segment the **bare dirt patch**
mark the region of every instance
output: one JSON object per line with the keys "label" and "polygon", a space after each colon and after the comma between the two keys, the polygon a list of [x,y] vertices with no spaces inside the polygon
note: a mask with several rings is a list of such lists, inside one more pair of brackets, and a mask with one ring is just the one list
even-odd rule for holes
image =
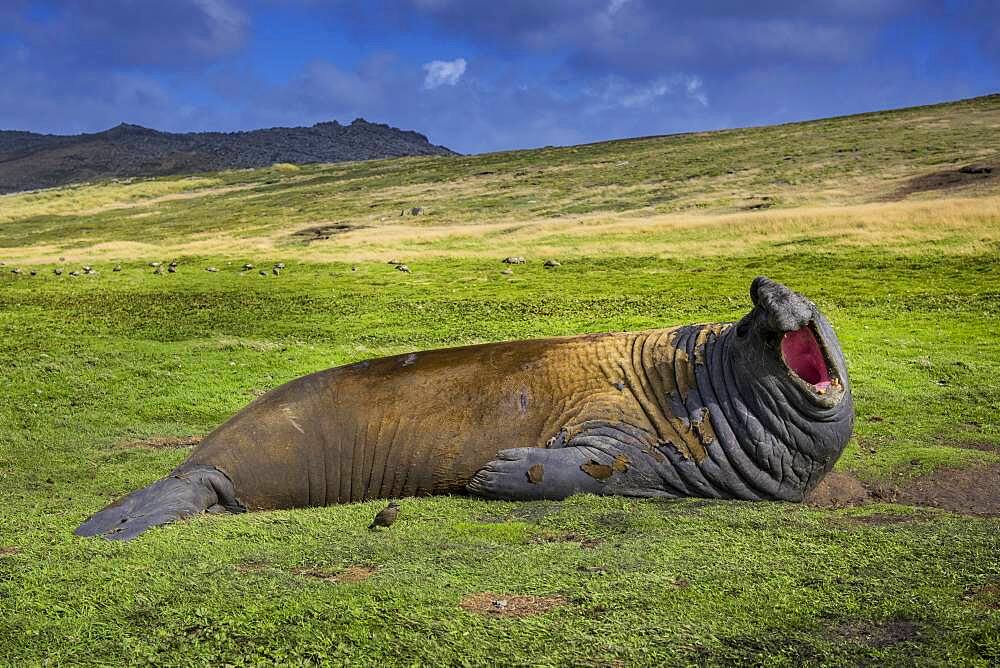
{"label": "bare dirt patch", "polygon": [[1000,453],[1000,444],[993,443],[982,441],[949,441],[943,441],[943,445],[956,448],[976,450],[986,452]]}
{"label": "bare dirt patch", "polygon": [[172,436],[157,436],[145,439],[135,440],[131,440],[120,443],[115,447],[130,449],[163,449],[184,448],[198,445],[202,441],[203,436],[176,437]]}
{"label": "bare dirt patch", "polygon": [[333,236],[368,227],[368,226],[346,223],[332,223],[321,225],[313,226],[296,231],[293,236],[302,239],[306,244],[316,241],[320,241],[329,239]]}
{"label": "bare dirt patch", "polygon": [[484,615],[492,615],[514,617],[522,617],[544,613],[566,604],[566,600],[560,596],[541,596],[496,594],[491,592],[481,592],[467,596],[461,601],[460,607],[468,612]]}
{"label": "bare dirt patch", "polygon": [[899,490],[897,497],[898,502],[907,504],[936,507],[958,513],[970,515],[993,516],[1000,515],[1000,464],[959,469],[939,469],[927,475],[919,477],[908,483]]}
{"label": "bare dirt patch", "polygon": [[363,581],[373,576],[376,572],[375,567],[356,565],[351,565],[337,572],[332,572],[321,569],[307,568],[296,569],[292,572],[298,575],[321,580],[326,582],[335,583],[355,583]]}
{"label": "bare dirt patch", "polygon": [[903,620],[890,620],[882,623],[856,622],[845,623],[831,629],[831,635],[836,638],[865,645],[876,648],[882,648],[909,641],[915,640],[919,635],[919,627],[914,623]]}
{"label": "bare dirt patch", "polygon": [[20,551],[18,548],[9,546],[4,547],[0,545],[0,558],[11,556],[16,554]]}
{"label": "bare dirt patch", "polygon": [[248,573],[261,572],[269,568],[270,564],[266,561],[258,559],[253,559],[240,562],[234,566],[234,570],[240,573]]}
{"label": "bare dirt patch", "polygon": [[[939,508],[960,514],[980,516],[1000,516],[1000,463],[961,469],[939,469],[929,474],[895,485],[884,483],[865,484],[850,474],[837,472],[830,473],[804,500],[806,504],[822,508],[833,509],[857,506],[873,501]],[[872,524],[881,523],[873,519]]]}
{"label": "bare dirt patch", "polygon": [[906,181],[893,193],[887,196],[887,200],[901,200],[912,194],[923,192],[959,189],[982,184],[987,182],[1000,180],[1000,163],[990,162],[964,166],[959,168],[925,174],[914,177]]}

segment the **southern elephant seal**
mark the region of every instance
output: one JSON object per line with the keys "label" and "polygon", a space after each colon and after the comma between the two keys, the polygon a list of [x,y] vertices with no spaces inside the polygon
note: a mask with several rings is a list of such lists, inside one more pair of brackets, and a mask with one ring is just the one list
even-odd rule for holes
{"label": "southern elephant seal", "polygon": [[399,355],[330,369],[296,379],[262,396],[206,437],[184,462],[167,477],[129,495],[90,517],[75,533],[127,540],[152,527],[198,513],[317,506],[377,498],[465,492],[492,499],[559,499],[580,492],[647,497],[684,497],[799,500],[830,470],[852,434],[854,412],[845,359],[833,329],[811,301],[771,280],[760,276],[750,286],[753,309],[737,323],[693,325],[645,331],[506,342]]}

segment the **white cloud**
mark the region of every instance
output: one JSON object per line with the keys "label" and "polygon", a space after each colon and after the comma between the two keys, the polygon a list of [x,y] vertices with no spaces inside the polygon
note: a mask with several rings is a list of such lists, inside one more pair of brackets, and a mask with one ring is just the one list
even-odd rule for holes
{"label": "white cloud", "polygon": [[705,107],[709,104],[701,79],[697,76],[684,74],[675,74],[670,76],[660,77],[642,84],[632,84],[620,76],[606,77],[596,85],[584,89],[583,93],[593,101],[588,107],[589,112],[601,112],[616,108],[639,110],[649,107],[662,98],[683,95]]}
{"label": "white cloud", "polygon": [[444,85],[455,86],[465,72],[467,64],[466,60],[462,58],[458,58],[452,61],[445,61],[437,60],[424,64],[423,68],[426,72],[424,83],[424,88],[429,90]]}

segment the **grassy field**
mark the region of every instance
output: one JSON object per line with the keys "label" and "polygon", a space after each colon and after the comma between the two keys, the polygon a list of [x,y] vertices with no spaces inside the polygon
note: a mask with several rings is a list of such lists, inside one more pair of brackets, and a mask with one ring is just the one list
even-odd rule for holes
{"label": "grassy field", "polygon": [[[479,156],[292,167],[79,186],[0,197],[0,524],[0,663],[4,665],[153,663],[159,665],[343,664],[347,665],[998,664],[1000,652],[1000,96],[959,103],[785,126]],[[634,500],[580,496],[562,502],[500,503],[457,497],[405,499],[398,523],[379,534],[364,529],[384,502],[196,519],[153,531],[126,545],[74,538],[72,529],[112,499],[160,477],[187,456],[192,443],[260,393],[307,372],[375,356],[464,343],[737,319],[749,308],[748,283],[763,273],[812,297],[836,326],[849,360],[858,412],[855,436],[837,467],[838,478],[866,491],[864,503],[801,504]],[[149,262],[179,261],[176,273],[155,274]],[[506,255],[524,255],[529,262],[502,275]],[[991,175],[958,172],[973,162],[995,166]],[[408,275],[386,263],[394,258],[410,266]]]}

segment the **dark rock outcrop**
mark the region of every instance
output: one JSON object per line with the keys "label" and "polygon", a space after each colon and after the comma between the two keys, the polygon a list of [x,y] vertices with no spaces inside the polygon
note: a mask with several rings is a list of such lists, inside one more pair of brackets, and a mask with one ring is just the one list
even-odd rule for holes
{"label": "dark rock outcrop", "polygon": [[135,125],[123,124],[102,132],[69,136],[39,134],[17,131],[0,131],[0,194],[62,185],[70,183],[142,176],[156,176],[244,168],[264,167],[276,163],[307,164],[424,155],[454,155],[450,149],[430,144],[425,135],[359,119],[346,126],[335,121],[315,124],[311,127],[275,128],[230,133],[212,132],[179,134],[162,132]]}

